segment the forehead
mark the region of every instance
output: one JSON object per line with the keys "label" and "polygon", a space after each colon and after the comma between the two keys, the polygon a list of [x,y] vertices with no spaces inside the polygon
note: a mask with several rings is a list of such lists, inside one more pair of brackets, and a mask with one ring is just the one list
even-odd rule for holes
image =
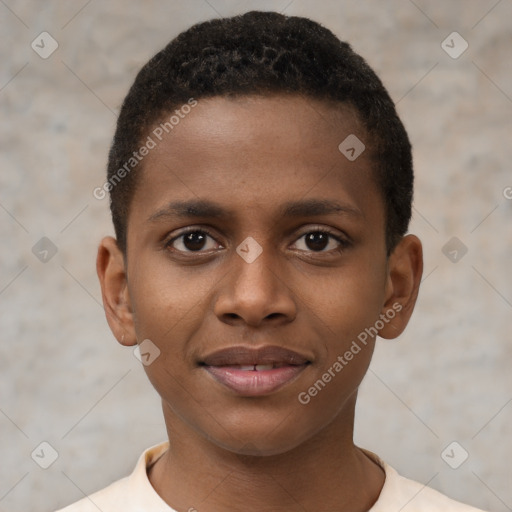
{"label": "forehead", "polygon": [[[160,123],[156,123],[153,132],[163,126],[168,119],[173,118],[173,123],[177,123],[169,133],[163,133],[155,151],[150,154],[149,162],[169,150],[178,158],[186,152],[187,159],[193,159],[194,155],[189,153],[191,149],[200,150],[195,155],[198,159],[202,158],[204,152],[212,151],[218,156],[229,153],[229,159],[244,158],[250,156],[238,150],[251,148],[256,144],[259,148],[259,153],[250,155],[261,159],[267,156],[275,158],[279,149],[281,153],[288,151],[290,160],[296,155],[302,158],[308,156],[321,161],[333,156],[337,159],[340,155],[338,145],[349,135],[355,135],[368,143],[365,131],[354,108],[346,104],[330,103],[296,95],[251,96],[233,98],[219,97],[200,99],[197,106],[180,119],[176,116],[163,115]],[[172,157],[170,151],[165,157]]]}
{"label": "forehead", "polygon": [[[179,120],[168,133],[162,130],[149,132],[156,144],[143,161],[143,169],[134,199],[133,215],[150,217],[172,200],[208,199],[225,206],[232,214],[253,207],[265,213],[284,211],[282,205],[299,199],[316,198],[339,201],[364,213],[380,202],[373,178],[372,162],[368,151],[364,150],[356,159],[349,159],[343,144],[346,140],[368,145],[366,133],[355,111],[348,105],[336,105],[297,96],[247,96],[236,98],[217,97],[198,100],[198,104]],[[166,114],[154,128],[161,127],[173,114]],[[160,133],[161,141],[153,134]],[[360,151],[362,146],[356,146],[355,150]]]}

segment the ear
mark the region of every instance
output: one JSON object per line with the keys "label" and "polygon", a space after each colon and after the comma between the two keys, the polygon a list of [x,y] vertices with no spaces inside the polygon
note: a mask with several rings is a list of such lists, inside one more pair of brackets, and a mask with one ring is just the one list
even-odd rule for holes
{"label": "ear", "polygon": [[118,246],[117,241],[112,237],[104,237],[100,243],[98,250],[96,267],[101,286],[102,296],[106,317],[111,330],[120,344],[127,346],[137,345],[133,317],[127,283],[127,277],[123,253]]}
{"label": "ear", "polygon": [[388,259],[388,271],[385,302],[382,312],[387,320],[383,328],[379,330],[378,335],[383,338],[390,339],[398,337],[403,331],[407,325],[413,311],[417,298],[423,270],[423,258],[421,241],[414,235],[407,235],[397,244]]}

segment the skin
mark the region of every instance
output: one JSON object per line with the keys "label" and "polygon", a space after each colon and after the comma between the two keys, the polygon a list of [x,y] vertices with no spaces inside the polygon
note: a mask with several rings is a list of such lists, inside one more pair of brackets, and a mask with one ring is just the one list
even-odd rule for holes
{"label": "skin", "polygon": [[[103,239],[98,249],[97,267],[107,319],[118,342],[129,346],[150,338],[162,354],[144,369],[160,397],[171,447],[149,471],[150,482],[161,497],[177,511],[274,510],[335,510],[368,511],[378,498],[385,479],[384,472],[353,443],[354,411],[358,388],[371,360],[374,338],[305,406],[298,401],[299,392],[307,391],[350,346],[357,336],[398,303],[402,309],[378,331],[382,338],[396,338],[405,328],[415,305],[422,272],[422,247],[415,235],[404,236],[388,258],[386,253],[384,203],[373,179],[370,143],[352,108],[294,96],[248,97],[234,99],[212,98],[202,100],[144,160],[144,168],[129,211],[126,259],[111,236]],[[242,397],[213,379],[198,363],[201,357],[223,348],[239,344],[252,347],[280,345],[305,355],[312,363],[292,381],[275,392],[261,397]],[[226,218],[153,216],[174,200],[212,200],[230,212]],[[351,210],[325,214],[307,214],[286,218],[278,213],[284,202],[310,199],[338,201]],[[367,143],[367,150],[351,163],[337,148],[350,133]],[[237,246],[249,235],[263,248],[259,257],[249,264],[236,253]],[[209,229],[202,247],[177,237],[186,227]],[[307,243],[305,234],[327,229],[349,243],[342,245],[330,236],[324,244]]]}

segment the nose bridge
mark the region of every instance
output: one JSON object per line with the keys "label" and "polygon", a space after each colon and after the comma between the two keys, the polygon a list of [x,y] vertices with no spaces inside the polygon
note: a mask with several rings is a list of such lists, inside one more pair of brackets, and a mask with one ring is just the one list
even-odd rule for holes
{"label": "nose bridge", "polygon": [[293,317],[295,313],[295,305],[289,289],[280,275],[278,256],[268,242],[258,241],[251,237],[247,237],[236,249],[236,254],[233,254],[233,260],[230,264],[231,268],[216,304],[216,312],[219,317],[230,318],[240,317],[248,323],[257,324],[270,315],[277,316]]}
{"label": "nose bridge", "polygon": [[251,300],[256,301],[264,298],[268,301],[280,285],[276,283],[277,277],[277,256],[270,242],[259,237],[260,243],[252,237],[247,237],[236,249],[236,255],[233,265],[234,278],[233,283],[233,292],[237,294],[242,300]]}

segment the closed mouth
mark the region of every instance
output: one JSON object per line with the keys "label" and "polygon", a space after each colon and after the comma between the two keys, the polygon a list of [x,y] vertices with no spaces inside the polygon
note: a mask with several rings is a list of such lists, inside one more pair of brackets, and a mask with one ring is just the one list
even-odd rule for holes
{"label": "closed mouth", "polygon": [[204,357],[199,363],[200,365],[213,366],[223,366],[238,367],[239,369],[259,371],[257,370],[277,368],[282,366],[301,365],[309,363],[308,358],[292,350],[277,346],[268,345],[260,348],[256,348],[241,346],[234,346],[216,351]]}
{"label": "closed mouth", "polygon": [[213,379],[239,396],[248,397],[253,397],[269,395],[296,379],[311,362],[308,358],[294,351],[277,346],[266,346],[258,349],[239,346],[235,346],[217,351],[207,356],[199,363]]}

